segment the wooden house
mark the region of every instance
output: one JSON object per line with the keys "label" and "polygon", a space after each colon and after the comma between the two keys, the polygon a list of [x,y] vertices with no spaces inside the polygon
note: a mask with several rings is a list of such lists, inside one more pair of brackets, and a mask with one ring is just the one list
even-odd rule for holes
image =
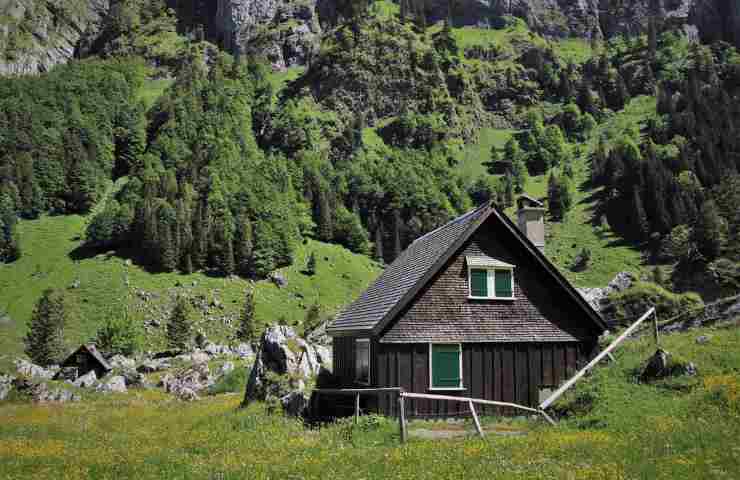
{"label": "wooden house", "polygon": [[94,344],[83,344],[65,359],[61,365],[60,374],[66,378],[71,380],[84,375],[94,370],[97,378],[102,378],[110,372],[112,368],[99,351]]}
{"label": "wooden house", "polygon": [[[602,319],[544,255],[544,209],[535,199],[525,199],[519,204],[519,228],[494,204],[486,204],[419,238],[391,264],[369,288],[328,326],[327,332],[333,339],[333,371],[342,387],[401,387],[410,392],[465,396],[533,406],[571,375],[596,352],[598,337],[606,330]],[[406,415],[421,417],[465,414],[468,406],[458,402],[418,399],[407,402]],[[365,406],[390,415],[395,414],[397,402],[388,394]]]}

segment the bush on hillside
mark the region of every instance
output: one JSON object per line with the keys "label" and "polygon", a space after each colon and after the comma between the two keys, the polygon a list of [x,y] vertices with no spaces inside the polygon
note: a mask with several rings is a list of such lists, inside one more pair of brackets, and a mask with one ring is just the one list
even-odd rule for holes
{"label": "bush on hillside", "polygon": [[629,289],[610,295],[607,300],[607,305],[602,312],[609,322],[621,325],[627,325],[633,322],[651,307],[655,306],[659,321],[664,321],[674,317],[688,310],[692,310],[702,306],[703,302],[700,296],[693,292],[679,294],[671,292],[654,283],[638,281],[634,283]]}

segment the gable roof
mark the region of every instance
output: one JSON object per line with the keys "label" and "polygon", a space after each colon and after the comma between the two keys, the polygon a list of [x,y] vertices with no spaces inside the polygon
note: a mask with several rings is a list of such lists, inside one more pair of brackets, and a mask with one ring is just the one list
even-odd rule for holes
{"label": "gable roof", "polygon": [[86,352],[91,356],[106,370],[112,370],[112,368],[102,355],[97,349],[94,344],[82,344],[81,346],[69,355],[67,359],[63,362],[63,366],[66,366],[67,363],[71,364],[75,362],[75,357],[78,353],[82,352]]}
{"label": "gable roof", "polygon": [[391,264],[384,271],[368,289],[336,318],[327,328],[327,333],[332,336],[347,336],[377,334],[404,308],[411,302],[416,294],[435,275],[463,244],[492,215],[506,228],[513,233],[515,237],[544,268],[550,275],[576,302],[588,317],[602,329],[607,328],[598,313],[590,306],[557,269],[492,201],[461,216],[416,240]]}

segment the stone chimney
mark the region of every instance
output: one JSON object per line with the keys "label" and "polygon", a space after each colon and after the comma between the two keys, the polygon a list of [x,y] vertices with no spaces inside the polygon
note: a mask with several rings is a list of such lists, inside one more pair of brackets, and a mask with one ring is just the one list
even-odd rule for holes
{"label": "stone chimney", "polygon": [[541,202],[533,198],[526,195],[522,195],[517,200],[518,212],[517,210],[518,222],[518,227],[539,250],[544,253],[545,243],[545,229],[544,224],[545,208]]}

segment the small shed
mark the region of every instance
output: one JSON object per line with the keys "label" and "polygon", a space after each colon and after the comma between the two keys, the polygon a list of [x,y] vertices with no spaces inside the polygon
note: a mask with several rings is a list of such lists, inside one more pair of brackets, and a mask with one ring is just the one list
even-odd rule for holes
{"label": "small shed", "polygon": [[91,371],[95,371],[97,378],[102,378],[113,369],[93,344],[83,344],[65,359],[61,365],[60,374],[64,372],[65,378],[70,379],[70,374],[75,368],[77,372],[71,375],[75,378],[85,375]]}

